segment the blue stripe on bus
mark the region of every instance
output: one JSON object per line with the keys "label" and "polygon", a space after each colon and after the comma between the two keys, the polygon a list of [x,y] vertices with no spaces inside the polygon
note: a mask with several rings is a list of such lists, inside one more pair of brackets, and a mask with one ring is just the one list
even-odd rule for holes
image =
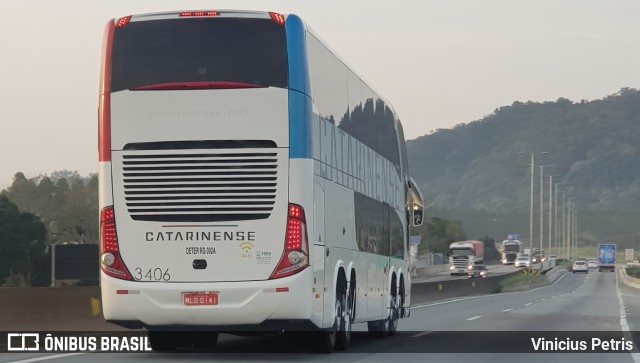
{"label": "blue stripe on bus", "polygon": [[295,15],[289,15],[285,23],[287,40],[289,75],[289,88],[303,93],[309,95],[310,91],[309,87],[310,83],[309,77],[305,36],[305,28],[301,19]]}
{"label": "blue stripe on bus", "polygon": [[308,96],[310,93],[310,84],[307,57],[305,35],[305,28],[301,19],[297,16],[293,15],[289,15],[285,23],[287,38],[289,77],[289,149],[290,158],[312,158],[311,124],[312,116],[312,106],[311,101]]}
{"label": "blue stripe on bus", "polygon": [[290,158],[312,158],[312,145],[311,128],[312,112],[311,101],[308,96],[293,90],[289,90],[289,154]]}

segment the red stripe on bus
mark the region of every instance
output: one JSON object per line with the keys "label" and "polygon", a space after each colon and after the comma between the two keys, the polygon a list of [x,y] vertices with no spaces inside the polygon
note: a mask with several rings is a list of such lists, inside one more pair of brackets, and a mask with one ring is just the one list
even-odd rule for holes
{"label": "red stripe on bus", "polygon": [[99,162],[111,161],[111,141],[110,118],[110,90],[111,70],[112,48],[115,26],[114,20],[110,20],[107,24],[104,33],[100,85],[99,94],[98,123],[98,144]]}

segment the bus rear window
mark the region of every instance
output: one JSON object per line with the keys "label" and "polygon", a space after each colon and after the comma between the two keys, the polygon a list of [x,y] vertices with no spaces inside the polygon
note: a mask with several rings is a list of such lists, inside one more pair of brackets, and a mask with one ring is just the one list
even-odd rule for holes
{"label": "bus rear window", "polygon": [[175,19],[132,22],[125,26],[115,30],[112,54],[112,65],[111,92],[169,83],[226,82],[268,87],[286,88],[288,84],[288,69],[285,27],[269,19],[241,18],[198,18],[194,19]]}

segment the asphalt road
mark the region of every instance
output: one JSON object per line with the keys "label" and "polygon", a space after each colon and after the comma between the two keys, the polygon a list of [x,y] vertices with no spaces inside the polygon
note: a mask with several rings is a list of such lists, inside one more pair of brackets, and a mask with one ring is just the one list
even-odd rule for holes
{"label": "asphalt road", "polygon": [[437,352],[462,352],[466,349],[477,352],[503,350],[511,338],[520,334],[533,336],[547,332],[561,339],[571,332],[583,332],[585,339],[603,333],[598,331],[621,332],[621,324],[628,324],[631,330],[640,328],[640,291],[617,286],[616,274],[592,272],[588,274],[567,274],[551,286],[524,292],[461,298],[413,307],[411,318],[400,320],[399,332],[396,336],[383,339],[368,338],[363,325],[356,325],[351,348],[346,352],[339,352],[329,355],[312,354],[303,336],[242,337],[221,335],[216,352],[200,352],[167,354],[147,353],[117,354],[83,354],[71,356],[41,356],[21,354],[0,355],[0,362],[24,361],[36,357],[57,362],[113,362],[168,362],[243,361],[270,361],[387,362],[397,360],[405,362],[458,362],[471,360],[475,363],[492,363],[507,360],[522,362],[560,361],[565,362],[640,362],[637,353],[476,353],[472,355],[461,353],[432,353]]}

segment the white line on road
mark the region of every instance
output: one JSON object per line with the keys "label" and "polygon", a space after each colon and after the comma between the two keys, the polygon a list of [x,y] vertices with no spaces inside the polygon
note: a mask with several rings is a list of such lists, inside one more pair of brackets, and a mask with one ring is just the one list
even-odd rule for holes
{"label": "white line on road", "polygon": [[502,310],[502,312],[507,312],[515,310],[513,309],[504,309],[506,310]]}
{"label": "white line on road", "polygon": [[539,301],[545,301],[548,299],[542,298],[544,299],[540,299]]}
{"label": "white line on road", "polygon": [[528,306],[532,305],[532,303],[528,303],[523,306]]}
{"label": "white line on road", "polygon": [[16,361],[6,362],[9,363],[27,363],[41,361],[54,359],[67,357],[77,355],[84,354],[86,353],[67,353],[65,354],[60,354],[44,356],[40,357],[32,358]]}
{"label": "white line on road", "polygon": [[[616,272],[615,278],[616,282],[616,292],[618,296],[620,307],[620,323],[623,334],[626,331],[627,338],[632,339],[629,333],[629,326],[626,317],[629,311],[625,311],[626,309],[619,286],[619,280],[618,276],[619,272]],[[636,363],[640,363],[640,353],[630,353],[632,360]]]}
{"label": "white line on road", "polygon": [[472,317],[465,320],[472,321],[480,318],[483,316],[474,316],[476,317]]}
{"label": "white line on road", "polygon": [[433,332],[431,331],[426,331],[424,332],[423,332],[416,334],[410,337],[414,338],[417,338],[425,335],[430,334]]}

